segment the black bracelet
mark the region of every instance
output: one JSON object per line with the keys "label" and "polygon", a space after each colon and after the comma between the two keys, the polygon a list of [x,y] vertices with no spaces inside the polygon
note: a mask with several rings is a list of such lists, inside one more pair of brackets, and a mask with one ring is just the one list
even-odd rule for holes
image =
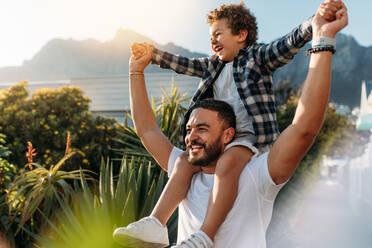
{"label": "black bracelet", "polygon": [[324,51],[328,51],[332,52],[333,55],[336,51],[334,47],[335,46],[319,46],[317,47],[313,47],[309,49],[306,51],[306,55],[313,54],[311,53],[316,53]]}

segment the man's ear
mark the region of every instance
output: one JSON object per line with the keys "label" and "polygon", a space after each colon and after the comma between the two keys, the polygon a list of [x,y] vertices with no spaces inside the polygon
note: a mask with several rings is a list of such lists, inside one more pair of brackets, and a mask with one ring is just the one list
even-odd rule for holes
{"label": "man's ear", "polygon": [[224,130],[223,142],[224,144],[228,144],[234,137],[235,133],[235,129],[231,127]]}
{"label": "man's ear", "polygon": [[238,39],[239,42],[245,42],[248,34],[248,30],[240,30],[238,36],[239,36]]}

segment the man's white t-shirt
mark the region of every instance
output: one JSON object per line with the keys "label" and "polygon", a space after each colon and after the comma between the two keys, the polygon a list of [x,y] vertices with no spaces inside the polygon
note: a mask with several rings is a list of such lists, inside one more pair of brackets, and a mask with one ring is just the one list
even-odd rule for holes
{"label": "man's white t-shirt", "polygon": [[[265,236],[272,214],[274,201],[279,191],[284,184],[276,186],[269,174],[267,162],[268,152],[256,157],[253,157],[243,170],[240,177],[238,194],[233,207],[220,227],[215,237],[214,244],[214,248],[225,248],[229,247],[238,248],[262,248],[266,247],[266,240]],[[178,233],[178,243],[186,239],[192,234],[199,230],[205,217],[210,193],[213,186],[214,178],[214,174],[208,174],[201,172],[194,174],[187,196],[179,206]],[[181,155],[183,151],[174,147],[169,158],[168,165],[168,174],[171,175],[176,159]]]}

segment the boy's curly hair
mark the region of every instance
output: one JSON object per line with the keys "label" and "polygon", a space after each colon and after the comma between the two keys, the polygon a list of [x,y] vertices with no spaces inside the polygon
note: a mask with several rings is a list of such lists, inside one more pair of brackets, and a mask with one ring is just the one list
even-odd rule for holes
{"label": "boy's curly hair", "polygon": [[257,26],[256,19],[250,11],[245,7],[243,1],[239,4],[223,5],[211,11],[207,15],[207,23],[210,25],[216,21],[225,18],[227,19],[229,27],[230,27],[233,35],[237,35],[242,30],[247,30],[248,34],[246,40],[246,45],[249,46],[253,44],[257,41]]}

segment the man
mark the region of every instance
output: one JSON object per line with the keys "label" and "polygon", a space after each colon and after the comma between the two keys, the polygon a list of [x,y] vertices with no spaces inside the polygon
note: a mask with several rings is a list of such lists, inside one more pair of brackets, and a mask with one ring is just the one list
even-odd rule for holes
{"label": "man", "polygon": [[[342,3],[342,8],[336,12],[336,20],[328,23],[318,14],[313,17],[313,46],[310,50],[311,56],[309,70],[293,122],[280,136],[270,151],[252,159],[245,167],[240,177],[238,195],[232,209],[219,229],[214,241],[213,247],[266,247],[265,234],[270,221],[275,198],[280,189],[293,173],[311,145],[322,124],[329,94],[332,53],[335,51],[334,37],[348,22],[346,7]],[[213,175],[217,160],[223,152],[227,144],[234,138],[235,130],[234,123],[231,119],[231,111],[223,103],[210,101],[203,101],[191,108],[187,116],[185,139],[190,163],[201,167],[202,171],[195,174],[186,198],[180,205],[179,212],[178,240],[183,241],[178,247],[211,247],[211,240],[203,233],[197,232],[205,216],[209,195],[215,179]],[[132,56],[130,62],[130,81],[131,109],[136,130],[144,145],[161,167],[172,174],[176,160],[180,157],[182,151],[174,147],[160,130],[153,115],[147,96],[143,71],[151,59],[151,53],[149,49],[146,55],[138,59]],[[114,232],[114,238],[120,239],[119,230]],[[192,239],[188,239],[191,234],[195,235]]]}

